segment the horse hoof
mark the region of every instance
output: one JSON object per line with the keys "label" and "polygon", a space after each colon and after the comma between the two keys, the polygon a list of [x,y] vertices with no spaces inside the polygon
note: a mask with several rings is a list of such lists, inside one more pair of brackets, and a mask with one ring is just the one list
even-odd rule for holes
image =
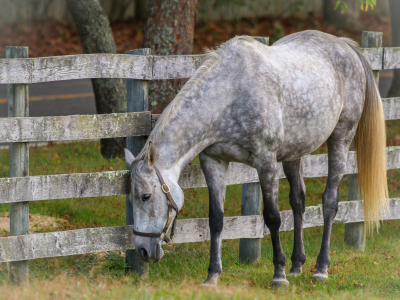
{"label": "horse hoof", "polygon": [[287,288],[289,285],[289,281],[285,279],[272,279],[271,282],[272,287],[275,288]]}
{"label": "horse hoof", "polygon": [[315,282],[322,282],[328,279],[328,275],[327,273],[323,274],[325,273],[317,273],[312,276],[312,281]]}
{"label": "horse hoof", "polygon": [[218,277],[214,276],[210,276],[212,277],[208,277],[201,286],[201,287],[208,288],[217,288]]}
{"label": "horse hoof", "polygon": [[302,274],[301,270],[300,272],[291,272],[285,276],[289,277],[297,277],[301,275]]}

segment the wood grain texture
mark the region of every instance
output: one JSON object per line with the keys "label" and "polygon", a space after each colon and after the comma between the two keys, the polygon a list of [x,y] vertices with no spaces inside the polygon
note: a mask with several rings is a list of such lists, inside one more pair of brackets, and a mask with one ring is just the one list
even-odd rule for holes
{"label": "wood grain texture", "polygon": [[[0,262],[6,262],[49,257],[53,257],[129,249],[134,249],[134,242],[132,230],[132,226],[123,226],[119,227],[111,227],[84,229],[58,232],[43,233],[21,236],[0,238]],[[263,216],[245,216],[225,217],[222,239],[255,238],[261,238],[270,233],[264,224]],[[184,219],[178,220],[174,242],[178,243],[202,242],[210,239],[209,227],[207,217],[198,219]],[[363,205],[361,201],[339,202],[339,209],[333,223],[350,223],[363,221]],[[304,217],[304,228],[323,226],[322,204],[317,206],[307,207]],[[400,198],[390,199],[390,213],[380,219],[384,220],[400,219]],[[293,231],[293,220],[292,211],[281,211],[282,224],[279,231]]]}
{"label": "wood grain texture", "polygon": [[47,57],[31,59],[32,65],[32,70],[31,83],[55,81],[89,78],[120,78],[143,79],[151,79],[152,75],[152,61],[151,57],[145,56],[136,56],[121,54],[82,54],[78,55],[74,55]]}
{"label": "wood grain texture", "polygon": [[[129,193],[128,176],[128,170],[120,171],[92,173],[80,173],[8,178],[0,178],[0,203],[8,203],[26,201],[30,201],[102,196],[119,195]],[[238,163],[230,163],[227,178],[227,184],[230,185],[255,182],[258,182],[258,175],[254,168]],[[304,171],[304,177],[322,177],[327,176],[328,166],[328,161],[327,154],[314,155],[303,157]],[[200,165],[190,165],[184,169],[178,182],[183,189],[202,187],[206,187],[206,183]],[[387,147],[387,169],[395,169],[400,168],[400,147]],[[357,172],[356,163],[356,157],[354,152],[350,152],[345,174],[353,174]],[[281,164],[279,164],[279,178],[285,178]]]}
{"label": "wood grain texture", "polygon": [[[28,85],[24,84],[9,84],[7,87],[7,95],[8,117],[29,117],[29,92]],[[29,143],[10,143],[10,177],[16,177],[29,176]],[[10,204],[10,236],[17,236],[29,234],[29,202],[25,199],[21,199],[25,201]],[[27,284],[29,277],[29,261],[10,262],[9,275],[10,282],[14,284]],[[25,58],[29,57],[29,47],[6,47],[6,58],[11,59]]]}
{"label": "wood grain texture", "polygon": [[376,48],[365,48],[361,49],[361,51],[371,66],[372,70],[382,70],[383,68],[382,62],[383,60],[383,51],[384,51],[382,47],[378,47]]}
{"label": "wood grain texture", "polygon": [[[204,55],[155,56],[116,54],[81,54],[75,55],[22,59],[0,59],[0,84],[23,84],[89,78],[125,78],[147,80],[190,78],[201,64],[204,60]],[[374,70],[381,70],[382,66],[383,48],[362,49],[362,51]],[[385,48],[385,69],[400,67],[400,52],[399,48]]]}
{"label": "wood grain texture", "polygon": [[400,47],[394,47],[390,48],[385,48],[384,56],[384,60],[383,65],[384,63],[384,69],[399,69],[400,67]]}
{"label": "wood grain texture", "polygon": [[151,117],[149,112],[142,112],[140,113],[102,114],[96,115],[80,115],[68,116],[46,117],[16,118],[4,118],[0,119],[0,142],[23,142],[46,141],[61,141],[108,138],[114,137],[139,136],[148,135],[151,130]]}
{"label": "wood grain texture", "polygon": [[[89,139],[94,139],[110,137],[141,136],[147,136],[161,115],[152,114],[149,122],[148,112],[144,112],[135,116],[131,114],[88,115],[81,116],[43,117],[21,118],[6,118],[0,119],[0,141],[5,142],[49,141],[59,141]],[[391,120],[400,119],[400,98],[386,98],[382,100],[386,120]],[[82,131],[81,128],[88,128]]]}
{"label": "wood grain texture", "polygon": [[382,101],[385,118],[385,120],[395,120],[400,119],[400,98],[383,98]]}

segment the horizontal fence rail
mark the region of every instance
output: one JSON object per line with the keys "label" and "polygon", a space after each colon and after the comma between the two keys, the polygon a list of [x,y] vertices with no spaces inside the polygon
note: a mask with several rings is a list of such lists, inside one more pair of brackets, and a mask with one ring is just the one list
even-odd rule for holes
{"label": "horizontal fence rail", "polygon": [[[0,118],[0,141],[5,143],[14,142],[34,142],[82,140],[134,136],[148,136],[160,115],[151,115],[150,112],[137,112],[135,113],[102,114],[98,115],[82,115],[47,117],[6,118]],[[400,98],[387,98],[382,100],[386,120],[400,119]]]}
{"label": "horizontal fence rail", "polygon": [[[205,55],[154,56],[148,55],[106,54],[80,54],[74,55],[19,59],[0,59],[0,84],[26,84],[76,79],[93,78],[123,78],[147,80],[176,79],[179,78],[190,78],[205,59]],[[391,69],[400,68],[400,48],[369,48],[361,50],[369,62],[373,70]]]}
{"label": "horizontal fence rail", "polygon": [[[24,177],[4,178],[0,178],[0,203],[10,203],[28,201],[91,197],[120,195],[129,193],[129,174],[127,170],[121,171],[86,173],[78,173],[55,175],[29,176]],[[230,185],[255,182],[259,181],[258,175],[256,169],[240,163],[230,163],[226,181],[227,185]],[[321,154],[317,155],[310,155],[303,158],[304,177],[323,177],[328,175],[328,158],[327,154]],[[178,183],[184,189],[190,188],[207,187],[206,182],[202,171],[200,165],[189,165],[183,170]],[[387,170],[400,168],[400,147],[389,147],[387,150]],[[352,174],[357,173],[356,158],[355,152],[350,151],[345,174]],[[279,164],[279,178],[285,178],[281,164]]]}
{"label": "horizontal fence rail", "polygon": [[[134,249],[134,243],[133,226],[120,226],[118,227],[108,227],[73,230],[69,231],[53,232],[0,238],[0,262],[5,262],[74,255],[107,251]],[[224,217],[224,227],[222,234],[222,239],[257,238],[261,238],[269,234],[261,215],[254,215],[250,216]],[[181,243],[200,242],[210,240],[210,235],[208,218],[198,218],[196,219],[182,219],[177,221],[175,238],[174,243]],[[333,223],[350,223],[363,221],[363,205],[361,201],[339,202],[339,208]],[[323,216],[322,205],[306,207],[304,218],[304,228],[323,226]],[[400,219],[400,198],[390,199],[390,213],[382,217],[381,220]],[[293,231],[293,215],[291,210],[280,212],[282,221],[280,231]]]}
{"label": "horizontal fence rail", "polygon": [[40,117],[10,118],[0,118],[0,142],[29,142],[52,141],[64,141],[94,139],[119,137],[136,136],[147,136],[151,131],[151,116],[150,112],[141,112],[137,113],[119,113],[109,114],[83,115]]}

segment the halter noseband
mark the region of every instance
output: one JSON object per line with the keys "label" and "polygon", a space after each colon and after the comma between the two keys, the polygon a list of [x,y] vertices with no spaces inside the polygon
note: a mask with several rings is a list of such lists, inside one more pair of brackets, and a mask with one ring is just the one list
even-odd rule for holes
{"label": "halter noseband", "polygon": [[[162,191],[166,194],[168,207],[168,218],[166,224],[161,232],[157,233],[149,233],[139,232],[133,229],[133,233],[138,236],[151,237],[157,237],[163,240],[168,244],[172,244],[173,240],[176,222],[178,215],[179,211],[177,206],[170,193],[170,188],[165,182],[158,168],[154,165],[153,167],[160,181]],[[176,216],[173,222],[170,235],[168,238],[167,231],[171,223],[172,219],[172,209],[174,209],[176,213]]]}

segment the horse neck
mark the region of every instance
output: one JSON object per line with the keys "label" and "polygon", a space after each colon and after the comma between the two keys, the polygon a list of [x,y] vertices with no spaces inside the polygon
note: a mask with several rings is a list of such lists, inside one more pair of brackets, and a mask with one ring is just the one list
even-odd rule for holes
{"label": "horse neck", "polygon": [[[153,136],[149,136],[149,140],[153,142],[157,155],[157,164],[160,169],[171,170],[174,177],[178,180],[180,174],[184,167],[188,165],[200,152],[209,146],[219,141],[214,135],[213,129],[218,124],[212,124],[212,120],[217,120],[212,115],[218,113],[207,108],[207,101],[202,100],[192,101],[193,105],[188,105],[183,102],[166,122],[162,132],[152,141]],[[200,111],[207,112],[201,116],[197,113]],[[185,100],[190,101],[190,99]]]}

